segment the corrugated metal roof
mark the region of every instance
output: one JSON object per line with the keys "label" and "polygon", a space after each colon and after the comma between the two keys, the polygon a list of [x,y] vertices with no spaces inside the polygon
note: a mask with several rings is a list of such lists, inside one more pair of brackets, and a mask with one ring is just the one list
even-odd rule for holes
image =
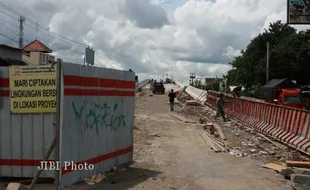
{"label": "corrugated metal roof", "polygon": [[30,52],[39,52],[48,53],[52,53],[52,50],[50,49],[41,42],[38,40],[34,40],[34,41],[30,43],[23,48],[23,51]]}
{"label": "corrugated metal roof", "polygon": [[16,50],[21,50],[18,48],[14,47],[3,44],[0,44],[0,47],[2,47]]}
{"label": "corrugated metal roof", "polygon": [[267,85],[265,85],[261,87],[273,88],[277,86],[286,80],[288,80],[286,78],[284,79],[273,79],[270,81],[268,82],[270,83],[265,84]]}

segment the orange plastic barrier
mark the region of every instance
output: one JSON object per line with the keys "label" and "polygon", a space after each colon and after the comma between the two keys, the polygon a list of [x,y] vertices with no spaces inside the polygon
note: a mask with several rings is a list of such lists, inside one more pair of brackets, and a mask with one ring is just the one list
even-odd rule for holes
{"label": "orange plastic barrier", "polygon": [[[244,124],[261,132],[266,135],[278,140],[284,143],[305,153],[310,154],[310,112],[305,110],[298,109],[276,105],[271,104],[260,101],[251,100],[243,98],[233,98],[230,94],[225,94],[225,100],[231,102],[225,105],[225,110],[228,115],[233,117],[238,120]],[[220,93],[212,91],[209,91],[207,97],[206,104],[215,108],[216,106],[216,100]]]}

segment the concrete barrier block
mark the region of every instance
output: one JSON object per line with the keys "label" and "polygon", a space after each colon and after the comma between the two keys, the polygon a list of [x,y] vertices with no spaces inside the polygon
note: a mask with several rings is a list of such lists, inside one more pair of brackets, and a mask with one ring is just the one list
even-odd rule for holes
{"label": "concrete barrier block", "polygon": [[293,168],[295,174],[299,174],[308,175],[310,176],[310,169],[300,168]]}
{"label": "concrete barrier block", "polygon": [[291,176],[291,180],[296,183],[303,184],[308,186],[308,184],[310,188],[310,177],[309,175],[299,174],[292,174]]}

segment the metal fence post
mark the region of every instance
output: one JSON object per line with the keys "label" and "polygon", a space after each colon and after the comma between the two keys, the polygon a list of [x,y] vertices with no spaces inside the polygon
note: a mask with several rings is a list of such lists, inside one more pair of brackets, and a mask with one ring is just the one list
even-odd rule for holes
{"label": "metal fence post", "polygon": [[[56,90],[56,96],[57,94],[56,101],[56,137],[55,156],[55,160],[60,162],[60,126],[61,110],[61,94],[62,96],[61,87],[62,80],[61,71],[62,61],[61,59],[57,59],[56,68],[56,75],[57,79]],[[57,188],[60,184],[60,176],[62,169],[62,163],[60,163],[61,168],[59,169],[61,170],[55,170],[55,184]]]}

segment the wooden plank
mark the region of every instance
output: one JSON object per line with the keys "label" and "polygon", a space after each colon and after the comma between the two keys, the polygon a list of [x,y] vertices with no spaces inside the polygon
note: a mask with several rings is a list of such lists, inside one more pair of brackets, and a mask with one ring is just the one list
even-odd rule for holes
{"label": "wooden plank", "polygon": [[228,143],[222,140],[221,142],[221,140],[216,138],[216,137],[211,136],[215,141],[221,144],[221,146],[225,147],[228,152],[229,150],[233,148],[229,147],[229,145],[227,144]]}
{"label": "wooden plank", "polygon": [[200,134],[205,142],[210,148],[211,150],[212,148],[212,146],[206,138],[204,137],[203,132],[204,131],[200,131]]}
{"label": "wooden plank", "polygon": [[310,161],[286,161],[287,166],[290,167],[299,167],[306,168],[310,168]]}
{"label": "wooden plank", "polygon": [[223,146],[224,146],[224,143],[220,141],[220,140],[215,137],[211,135],[211,139],[216,142]]}
{"label": "wooden plank", "polygon": [[269,163],[262,166],[262,167],[274,170],[278,172],[283,171],[281,170],[287,169],[287,167],[279,164],[271,163]]}
{"label": "wooden plank", "polygon": [[217,142],[215,142],[213,141],[216,147],[222,151],[222,152],[226,152],[227,150],[221,145]]}
{"label": "wooden plank", "polygon": [[209,140],[205,135],[202,130],[201,132],[200,130],[200,133],[203,139],[210,148],[211,149],[213,149],[213,145],[212,144]]}
{"label": "wooden plank", "polygon": [[212,149],[216,152],[220,152],[220,151],[215,145],[213,141],[206,135],[204,130],[203,129],[202,134],[204,138],[204,140],[205,138],[208,143],[209,145],[210,143],[211,149]]}
{"label": "wooden plank", "polygon": [[212,140],[215,145],[220,149],[222,150],[220,151],[226,152],[227,150],[226,148],[225,150],[224,144],[223,144],[215,139],[212,135],[205,131],[204,131],[207,136],[208,136],[210,140]]}
{"label": "wooden plank", "polygon": [[212,150],[216,151],[214,152],[219,152],[219,151],[212,141],[207,137],[209,136],[205,136],[207,135],[203,132],[202,133],[204,137],[208,143],[209,144],[210,144]]}
{"label": "wooden plank", "polygon": [[226,151],[222,144],[216,141],[211,134],[206,131],[204,131],[205,135],[209,136],[208,137],[213,143],[217,148],[224,152]]}
{"label": "wooden plank", "polygon": [[258,133],[256,134],[262,137],[271,143],[279,148],[284,150],[288,148],[283,145],[272,140],[268,138],[264,135],[260,133]]}
{"label": "wooden plank", "polygon": [[226,138],[220,126],[215,123],[213,123],[214,126],[217,130],[222,140],[226,140]]}
{"label": "wooden plank", "polygon": [[205,133],[209,136],[209,138],[215,142],[220,143],[218,144],[224,145],[220,140],[215,137],[207,131],[205,129]]}
{"label": "wooden plank", "polygon": [[[220,126],[215,123],[212,123],[213,126],[217,129],[218,133],[222,139],[222,140],[226,140],[226,138]],[[207,120],[205,121],[210,121],[207,117],[203,117]]]}

